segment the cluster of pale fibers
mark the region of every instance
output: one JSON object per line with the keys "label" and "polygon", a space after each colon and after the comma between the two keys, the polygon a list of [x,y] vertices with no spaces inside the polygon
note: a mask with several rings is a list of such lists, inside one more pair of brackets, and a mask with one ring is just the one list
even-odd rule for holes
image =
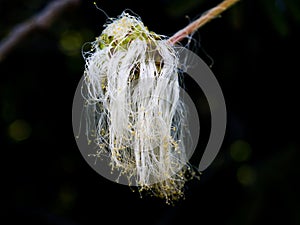
{"label": "cluster of pale fibers", "polygon": [[150,190],[154,195],[171,200],[176,199],[182,196],[182,189],[186,180],[185,174],[192,171],[187,161],[186,148],[183,140],[188,132],[186,121],[186,111],[180,96],[180,90],[178,74],[178,57],[175,51],[166,38],[149,31],[139,19],[124,12],[122,15],[108,23],[100,36],[92,44],[92,50],[85,53],[86,64],[84,82],[86,106],[91,109],[96,119],[96,129],[94,133],[94,140],[98,146],[97,157],[109,153],[112,169],[118,169],[123,174],[127,175],[129,180],[134,178],[141,190]]}

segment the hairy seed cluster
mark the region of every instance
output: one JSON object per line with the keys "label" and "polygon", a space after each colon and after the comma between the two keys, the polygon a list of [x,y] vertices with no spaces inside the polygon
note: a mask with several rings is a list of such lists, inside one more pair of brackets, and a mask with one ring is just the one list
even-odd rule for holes
{"label": "hairy seed cluster", "polygon": [[[178,74],[178,57],[174,47],[169,44],[165,37],[149,31],[139,19],[124,12],[117,18],[110,21],[106,26],[102,33],[95,41],[91,43],[92,49],[84,54],[86,62],[83,87],[86,91],[84,97],[86,101],[87,117],[92,115],[96,119],[95,130],[88,130],[88,134],[96,143],[98,148],[94,156],[99,157],[105,154],[109,156],[112,170],[117,170],[128,177],[128,181],[134,178],[136,184],[141,191],[145,190],[154,195],[165,199],[169,202],[182,197],[184,184],[193,173],[191,167],[188,163],[186,152],[185,138],[188,138],[187,116],[184,104],[180,97],[180,88]],[[87,118],[87,122],[92,121]]]}

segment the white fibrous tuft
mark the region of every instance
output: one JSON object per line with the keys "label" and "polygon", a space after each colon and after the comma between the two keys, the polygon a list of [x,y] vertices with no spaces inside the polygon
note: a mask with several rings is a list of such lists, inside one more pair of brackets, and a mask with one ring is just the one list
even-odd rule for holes
{"label": "white fibrous tuft", "polygon": [[88,135],[93,138],[98,148],[95,156],[99,157],[103,154],[109,155],[112,170],[119,170],[130,179],[134,178],[137,186],[142,190],[146,190],[157,196],[164,198],[170,201],[182,197],[184,184],[187,180],[187,173],[191,174],[191,168],[188,163],[184,139],[188,133],[186,110],[180,95],[180,89],[178,73],[178,56],[173,46],[169,44],[165,37],[149,31],[139,19],[125,12],[108,24],[101,34],[92,44],[92,50],[84,53],[86,62],[84,77],[84,85],[86,106],[96,119],[96,131],[88,130]]}

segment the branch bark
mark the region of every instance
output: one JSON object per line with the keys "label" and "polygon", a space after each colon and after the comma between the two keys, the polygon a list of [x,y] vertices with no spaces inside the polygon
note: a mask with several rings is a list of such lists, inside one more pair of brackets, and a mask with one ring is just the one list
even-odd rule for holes
{"label": "branch bark", "polygon": [[170,44],[174,44],[189,36],[191,34],[210,21],[220,15],[220,14],[240,0],[225,0],[215,7],[211,9],[206,13],[202,16],[184,28],[180,30],[171,37],[168,40]]}
{"label": "branch bark", "polygon": [[39,29],[45,29],[49,28],[58,17],[65,11],[70,8],[78,6],[81,0],[55,0],[43,9],[42,11],[26,21],[19,24],[9,33],[7,37],[0,42],[0,62],[20,43],[32,33]]}
{"label": "branch bark", "polygon": [[[16,26],[0,44],[0,62],[24,39],[28,37],[31,33],[39,29],[46,29],[66,10],[72,7],[78,6],[81,0],[54,0],[42,11],[30,19]],[[185,38],[205,24],[215,18],[234,4],[240,0],[225,0],[215,7],[211,9],[201,17],[190,24],[170,37],[168,41],[172,44],[174,44],[180,41]]]}

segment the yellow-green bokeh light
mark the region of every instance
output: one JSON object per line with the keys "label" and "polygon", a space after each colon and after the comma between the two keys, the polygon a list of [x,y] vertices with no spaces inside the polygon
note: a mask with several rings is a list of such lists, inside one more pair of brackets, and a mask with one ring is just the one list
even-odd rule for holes
{"label": "yellow-green bokeh light", "polygon": [[76,55],[80,55],[81,47],[83,43],[83,38],[80,32],[72,31],[66,31],[61,35],[59,43],[60,45],[61,50],[67,55],[72,56]]}
{"label": "yellow-green bokeh light", "polygon": [[247,165],[242,165],[244,166],[239,167],[237,171],[237,180],[243,185],[248,186],[253,185],[256,179],[256,175],[255,170],[251,167]]}
{"label": "yellow-green bokeh light", "polygon": [[11,138],[16,141],[20,141],[25,140],[29,138],[31,134],[31,127],[27,121],[19,119],[11,123],[8,128],[8,133]]}
{"label": "yellow-green bokeh light", "polygon": [[242,162],[246,161],[250,158],[251,154],[251,150],[252,151],[250,146],[249,143],[243,140],[238,140],[234,142],[233,142],[230,147],[230,155],[233,160],[238,162]]}

